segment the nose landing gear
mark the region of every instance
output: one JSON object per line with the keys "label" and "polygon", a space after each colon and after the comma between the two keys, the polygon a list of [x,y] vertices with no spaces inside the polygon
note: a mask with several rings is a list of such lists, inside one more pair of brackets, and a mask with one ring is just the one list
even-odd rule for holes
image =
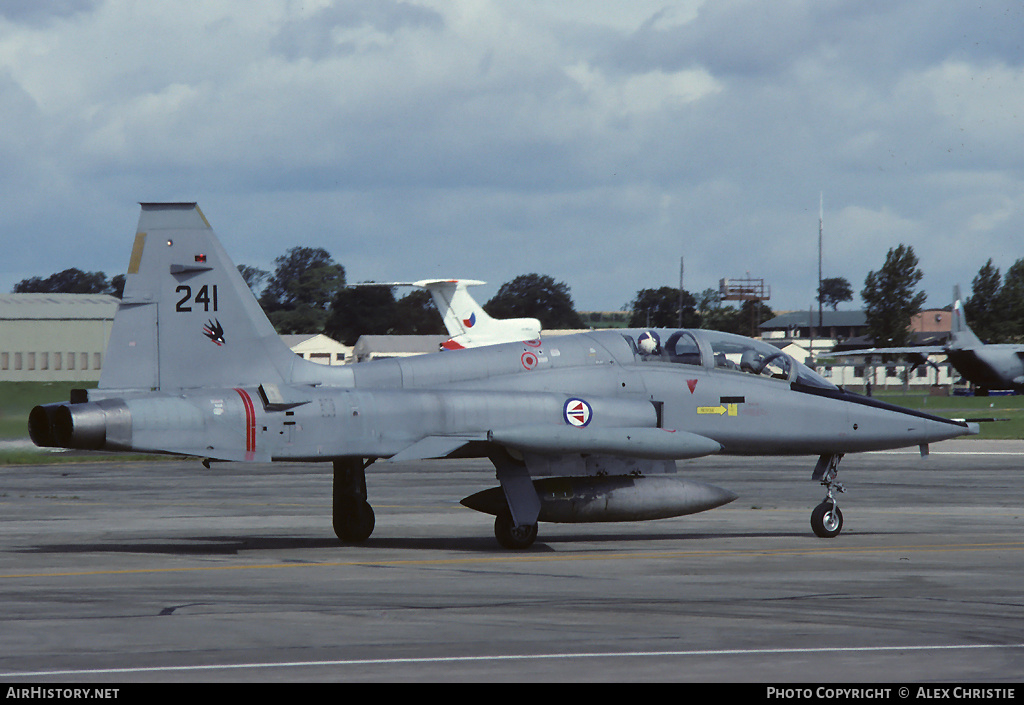
{"label": "nose landing gear", "polygon": [[836,481],[839,461],[843,458],[842,454],[820,456],[812,477],[827,489],[826,497],[812,512],[810,521],[812,529],[817,536],[823,538],[833,538],[841,532],[843,524],[843,516],[835,497],[835,493],[844,493],[845,489],[842,484]]}

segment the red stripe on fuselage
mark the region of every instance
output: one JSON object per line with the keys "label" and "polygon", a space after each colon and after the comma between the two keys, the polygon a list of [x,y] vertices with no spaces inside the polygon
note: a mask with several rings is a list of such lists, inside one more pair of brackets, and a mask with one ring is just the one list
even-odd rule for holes
{"label": "red stripe on fuselage", "polygon": [[248,393],[242,389],[236,387],[235,391],[240,395],[245,409],[246,421],[246,452],[251,453],[255,451],[256,442],[255,419],[255,411],[253,403]]}

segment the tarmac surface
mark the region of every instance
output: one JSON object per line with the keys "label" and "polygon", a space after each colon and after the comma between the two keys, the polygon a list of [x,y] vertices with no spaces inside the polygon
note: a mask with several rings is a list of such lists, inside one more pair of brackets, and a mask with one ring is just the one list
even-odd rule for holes
{"label": "tarmac surface", "polygon": [[735,491],[739,500],[703,514],[651,522],[575,525],[542,524],[536,545],[524,552],[501,550],[493,537],[491,517],[465,509],[458,500],[497,483],[486,460],[372,464],[366,478],[376,517],[376,531],[363,546],[340,545],[332,533],[330,464],[202,465],[197,461],[96,462],[3,467],[0,492],[0,683],[416,681],[671,681],[830,684],[984,683],[1010,688],[1024,680],[1024,489],[1021,476],[1024,442],[959,440],[934,445],[926,459],[915,450],[846,456],[840,467],[845,530],[835,540],[814,537],[808,517],[825,492],[810,477],[816,458],[706,458],[678,463],[680,474]]}

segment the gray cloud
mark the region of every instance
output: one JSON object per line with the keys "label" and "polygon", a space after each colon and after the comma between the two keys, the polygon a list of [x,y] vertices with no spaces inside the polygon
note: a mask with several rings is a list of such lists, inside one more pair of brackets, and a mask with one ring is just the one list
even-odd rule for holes
{"label": "gray cloud", "polygon": [[80,13],[90,12],[102,3],[102,0],[49,0],[42,2],[35,0],[5,0],[0,6],[0,18],[13,23],[34,26],[45,26],[62,19],[68,18]]}
{"label": "gray cloud", "polygon": [[582,308],[618,308],[640,288],[677,283],[679,256],[686,256],[687,288],[699,290],[748,271],[771,282],[775,309],[801,309],[810,306],[816,278],[819,193],[825,192],[826,276],[846,276],[858,291],[868,270],[880,267],[888,247],[911,243],[920,256],[932,305],[944,305],[956,280],[965,286],[989,256],[1004,268],[1018,258],[1024,188],[1018,138],[1024,101],[1017,4],[951,2],[922,14],[916,2],[635,2],[602,10],[587,2],[262,2],[240,15],[231,3],[206,2],[194,11],[110,1],[57,4],[56,15],[34,13],[27,3],[5,6],[0,44],[0,105],[6,120],[0,139],[0,236],[13,245],[0,269],[0,287],[72,266],[114,274],[125,262],[137,200],[198,200],[238,261],[264,266],[293,244],[324,246],[354,279],[459,276],[486,279],[493,288],[522,272],[543,272],[567,283]]}
{"label": "gray cloud", "polygon": [[430,8],[389,0],[356,0],[358,1],[326,5],[305,16],[286,19],[270,41],[270,48],[292,61],[303,58],[319,61],[331,56],[356,54],[366,51],[386,51],[397,32],[404,30],[416,31],[421,30],[440,31],[444,26],[444,17]]}

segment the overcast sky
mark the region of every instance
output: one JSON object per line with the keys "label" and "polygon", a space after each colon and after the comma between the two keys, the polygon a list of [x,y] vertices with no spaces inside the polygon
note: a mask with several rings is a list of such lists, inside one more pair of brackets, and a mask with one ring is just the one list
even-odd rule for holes
{"label": "overcast sky", "polygon": [[929,306],[946,306],[956,282],[966,289],[988,257],[1004,272],[1024,251],[1024,2],[1009,1],[794,0],[626,1],[566,0],[281,0],[140,2],[133,0],[3,0],[0,7],[0,292],[22,279],[74,267],[113,275],[126,270],[141,201],[197,201],[235,261],[272,270],[273,259],[295,245],[325,248],[347,271],[348,282],[460,276],[489,282],[472,292],[483,302],[512,277],[533,271],[566,283],[579,310],[619,310],[642,288],[678,285],[680,257],[685,257],[684,288],[697,293],[726,277],[764,278],[775,310],[805,310],[815,305],[820,195],[824,202],[824,276],[845,276],[855,290],[854,309],[867,272],[880,268],[890,247],[911,245],[919,257]]}

